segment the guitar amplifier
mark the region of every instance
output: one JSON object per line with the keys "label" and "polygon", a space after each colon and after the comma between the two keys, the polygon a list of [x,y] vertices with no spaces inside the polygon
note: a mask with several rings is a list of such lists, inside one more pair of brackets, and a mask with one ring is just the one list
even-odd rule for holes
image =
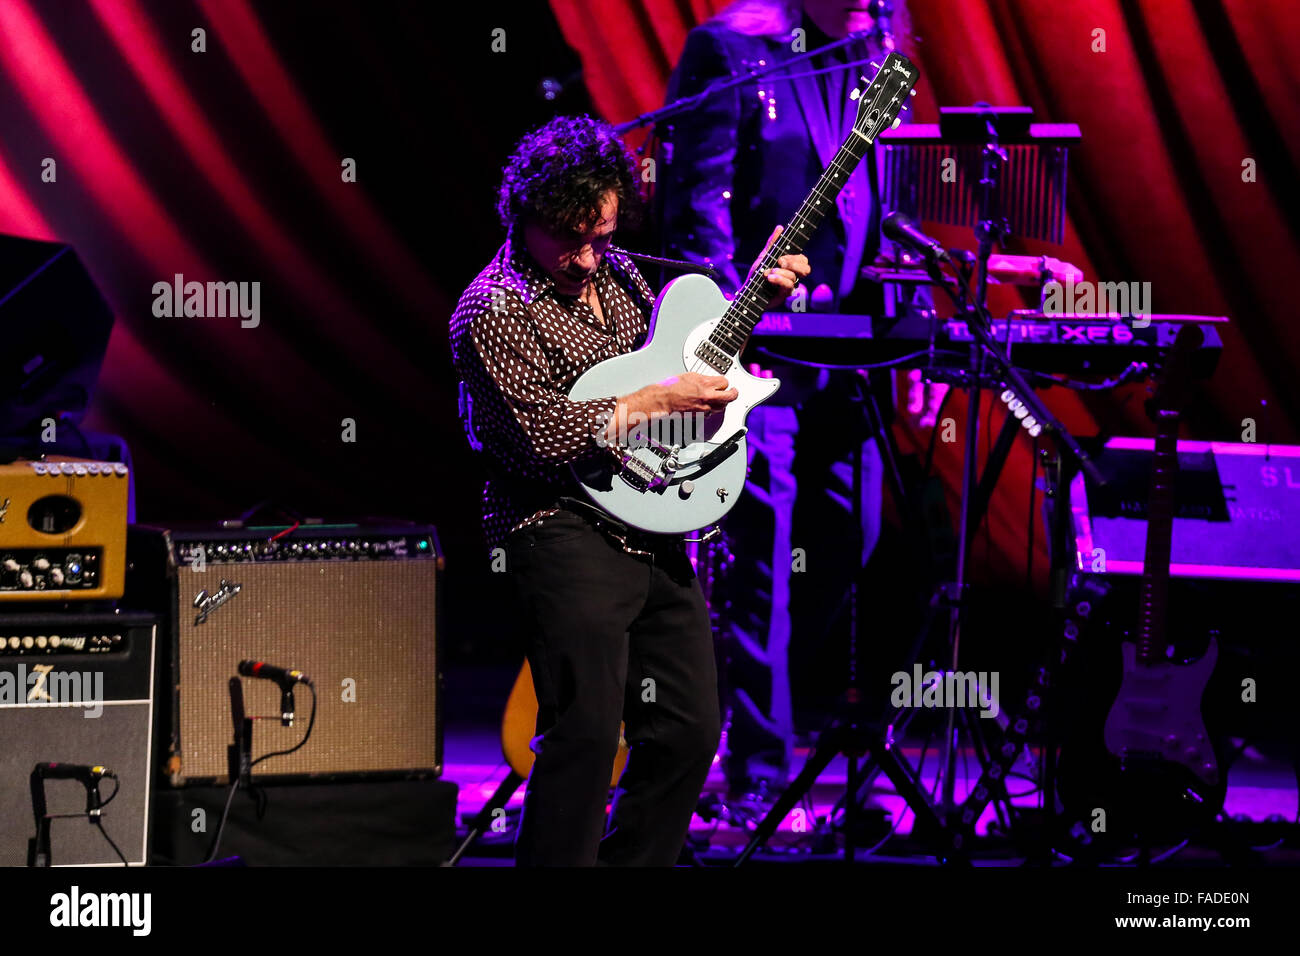
{"label": "guitar amplifier", "polygon": [[[147,858],[150,800],[155,657],[157,620],[151,615],[79,612],[0,614],[0,756],[0,866],[24,866],[28,860],[28,841],[36,832],[29,781],[35,763],[53,762],[106,767],[118,776],[116,796],[111,779],[100,781],[101,797],[112,798],[103,811],[102,825],[131,865],[144,865]],[[52,819],[49,834],[53,865],[122,865],[120,860],[102,834],[84,818],[64,817]],[[75,779],[45,779],[46,813],[79,815],[87,810],[87,790]]]}
{"label": "guitar amplifier", "polygon": [[123,596],[125,551],[130,474],[125,464],[49,455],[37,461],[24,460],[0,465],[0,602],[23,602],[114,599]]}
{"label": "guitar amplifier", "polygon": [[[234,737],[229,686],[241,660],[249,659],[303,672],[314,681],[318,709],[310,738],[302,749],[270,759],[255,769],[256,778],[334,781],[439,776],[443,765],[438,643],[442,559],[434,527],[404,523],[369,524],[345,523],[282,527],[224,527],[212,525],[165,529],[133,526],[129,534],[128,602],[158,609],[166,623],[165,674],[168,690],[160,704],[159,766],[170,785],[225,783],[229,779],[227,749]],[[296,718],[291,726],[282,726],[280,689],[273,681],[243,678],[244,713],[252,717],[276,717],[254,722],[253,757],[294,747],[306,733],[313,696],[305,685],[296,685]]]}

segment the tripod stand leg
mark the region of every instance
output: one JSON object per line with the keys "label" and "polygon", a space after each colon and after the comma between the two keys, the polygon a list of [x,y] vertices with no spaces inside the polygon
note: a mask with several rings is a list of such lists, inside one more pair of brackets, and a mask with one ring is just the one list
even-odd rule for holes
{"label": "tripod stand leg", "polygon": [[895,750],[886,747],[883,741],[876,741],[872,749],[872,755],[907,805],[913,811],[915,819],[913,833],[931,844],[940,863],[966,862],[963,854],[954,855],[949,849],[944,836],[945,825],[933,808],[928,796],[910,766],[902,761]]}
{"label": "tripod stand leg", "polygon": [[813,784],[835,756],[840,752],[840,743],[844,730],[838,725],[831,725],[819,738],[817,746],[798,775],[759,824],[753,836],[736,861],[735,866],[743,865],[776,832],[780,823],[802,798],[810,792]]}
{"label": "tripod stand leg", "polygon": [[[980,770],[988,767],[991,763],[990,752],[984,733],[979,722],[982,718],[977,714],[973,714],[971,708],[962,709],[962,717],[971,740]],[[999,823],[1006,829],[1010,828],[1013,811],[1010,795],[1005,786],[1005,777],[996,780],[995,795],[992,800]]]}
{"label": "tripod stand leg", "polygon": [[459,860],[486,830],[490,827],[496,811],[504,807],[524,779],[512,770],[502,782],[471,823],[466,837],[443,866],[455,866]]}

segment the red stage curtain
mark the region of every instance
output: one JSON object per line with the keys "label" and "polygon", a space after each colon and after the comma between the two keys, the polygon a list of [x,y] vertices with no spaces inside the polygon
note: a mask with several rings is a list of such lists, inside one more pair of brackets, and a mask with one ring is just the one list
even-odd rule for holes
{"label": "red stage curtain", "polygon": [[[1242,441],[1244,419],[1254,419],[1258,442],[1294,443],[1298,436],[1300,340],[1289,280],[1300,274],[1300,204],[1296,200],[1300,154],[1300,6],[1292,0],[1082,0],[1067,4],[1027,0],[912,0],[912,41],[903,43],[923,70],[914,109],[917,122],[937,122],[937,105],[1029,104],[1040,121],[1076,122],[1085,140],[1071,155],[1067,234],[1063,246],[1013,240],[1011,250],[1072,260],[1094,281],[1151,281],[1154,312],[1229,315],[1223,361],[1187,416],[1185,438]],[[594,104],[609,121],[621,122],[661,105],[666,79],[691,27],[726,5],[716,0],[551,0],[558,22],[581,59]],[[996,579],[1023,574],[1032,458],[1029,442],[1019,442],[989,509],[988,540],[976,542],[977,569]],[[1152,434],[1140,400],[1145,390],[1138,386],[1083,398],[1056,388],[1044,395],[1067,426],[1081,434]],[[939,443],[936,457],[955,512],[962,464],[960,442]],[[924,449],[930,433],[901,420],[895,430],[904,451]],[[990,297],[996,315],[1023,302],[1005,287]],[[934,229],[950,245],[974,246],[969,231]],[[965,400],[955,395],[948,408],[963,434]],[[1041,523],[1036,534],[1036,579],[1046,566]],[[1242,179],[1246,165],[1255,169],[1254,182]]]}

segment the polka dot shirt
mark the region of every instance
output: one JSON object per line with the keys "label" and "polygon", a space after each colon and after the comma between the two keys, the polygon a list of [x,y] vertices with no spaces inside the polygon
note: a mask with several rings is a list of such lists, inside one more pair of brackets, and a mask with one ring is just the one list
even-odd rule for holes
{"label": "polka dot shirt", "polygon": [[462,295],[449,323],[453,362],[463,384],[462,414],[471,443],[479,447],[489,475],[483,495],[483,527],[489,550],[501,545],[509,533],[557,510],[554,499],[563,494],[585,499],[568,466],[574,462],[611,453],[598,445],[595,438],[615,412],[616,396],[582,401],[570,401],[566,392],[580,375],[599,361],[637,349],[644,343],[654,296],[627,256],[609,249],[593,279],[604,322],[580,298],[560,296],[548,274],[522,249],[508,240]]}

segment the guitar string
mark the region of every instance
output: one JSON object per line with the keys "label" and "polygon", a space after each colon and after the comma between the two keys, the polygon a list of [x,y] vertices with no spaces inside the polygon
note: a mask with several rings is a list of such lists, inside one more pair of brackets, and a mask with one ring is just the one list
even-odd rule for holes
{"label": "guitar string", "polygon": [[[832,205],[845,184],[832,182],[836,176],[842,176],[846,183],[876,139],[860,132],[855,124],[853,134],[841,146],[781,236],[760,260],[760,266],[747,280],[720,320],[718,325],[708,339],[711,343],[730,352],[739,352],[761,316],[762,298],[771,298],[759,291],[765,275],[791,247],[784,239],[792,232],[805,243],[820,224],[824,210],[818,207],[823,202]],[[870,103],[871,110],[882,110],[881,101],[891,93],[903,94],[906,83],[891,91],[887,83],[880,86]],[[858,145],[857,139],[862,139],[862,155],[856,155],[850,145]],[[754,306],[760,310],[756,317],[751,311]],[[736,319],[736,312],[743,316],[743,322]],[[896,102],[901,98],[895,95],[890,102]]]}

